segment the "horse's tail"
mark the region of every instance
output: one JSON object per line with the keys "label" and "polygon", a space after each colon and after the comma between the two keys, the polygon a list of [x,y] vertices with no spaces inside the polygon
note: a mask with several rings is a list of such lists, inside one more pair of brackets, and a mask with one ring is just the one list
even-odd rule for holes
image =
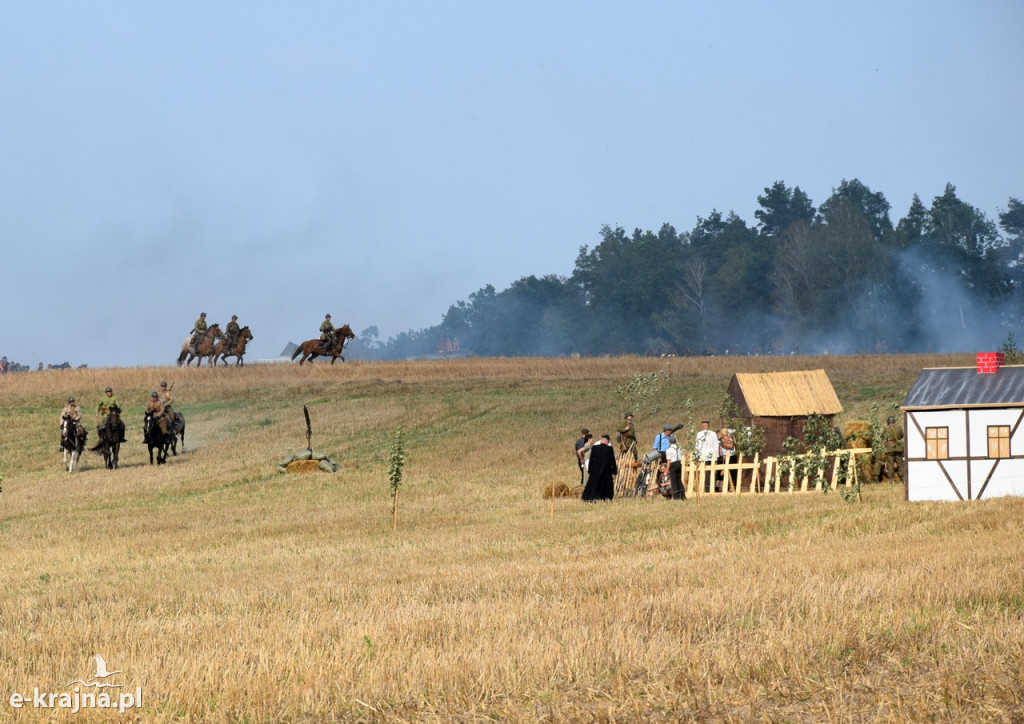
{"label": "horse's tail", "polygon": [[97,453],[101,453],[104,443],[102,439],[93,446],[88,448],[89,452]]}
{"label": "horse's tail", "polygon": [[291,360],[295,360],[303,350],[303,348],[301,345],[296,347],[291,356]]}

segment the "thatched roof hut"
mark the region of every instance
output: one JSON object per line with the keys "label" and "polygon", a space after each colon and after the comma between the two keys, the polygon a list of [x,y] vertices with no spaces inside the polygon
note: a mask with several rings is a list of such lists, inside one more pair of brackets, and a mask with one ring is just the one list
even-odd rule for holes
{"label": "thatched roof hut", "polygon": [[823,416],[833,424],[836,415],[842,412],[842,406],[828,377],[824,370],[815,370],[768,373],[738,373],[733,376],[727,392],[736,405],[745,422],[763,427],[766,433],[766,445],[762,455],[777,455],[784,452],[782,443],[790,436],[801,440],[808,415],[815,414]]}

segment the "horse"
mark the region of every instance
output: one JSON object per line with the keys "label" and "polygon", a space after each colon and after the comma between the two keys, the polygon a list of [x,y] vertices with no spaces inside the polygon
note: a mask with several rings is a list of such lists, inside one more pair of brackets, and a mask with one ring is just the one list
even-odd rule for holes
{"label": "horse", "polygon": [[166,434],[160,429],[159,420],[154,417],[152,413],[146,413],[144,417],[143,429],[144,437],[144,441],[149,450],[150,464],[154,464],[154,447],[157,451],[156,462],[159,466],[166,462],[167,453],[170,445],[172,434],[170,430]]}
{"label": "horse", "polygon": [[211,365],[214,360],[214,347],[217,339],[224,335],[218,324],[210,326],[202,342],[198,345],[197,353],[193,353],[191,346],[192,337],[190,336],[183,341],[182,348],[177,361],[178,366],[188,366],[194,358],[197,360],[197,367],[201,365],[203,358],[208,358]]}
{"label": "horse", "polygon": [[218,341],[214,349],[213,360],[215,365],[218,360],[222,361],[227,366],[226,358],[232,356],[237,357],[236,366],[243,365],[243,357],[246,348],[247,342],[252,340],[253,336],[248,325],[239,330],[239,334],[234,346],[229,348],[226,338]]}
{"label": "horse", "polygon": [[185,434],[185,418],[180,412],[172,411],[173,419],[168,420],[169,425],[170,449],[173,455],[177,456],[177,446],[179,435],[183,452],[185,452],[185,446],[184,442]]}
{"label": "horse", "polygon": [[88,432],[69,416],[65,415],[62,417],[61,432],[61,446],[63,450],[63,462],[69,473],[74,471],[75,466],[79,461],[84,450]]}
{"label": "horse", "polygon": [[103,455],[106,468],[116,470],[119,466],[119,449],[124,433],[125,427],[119,416],[120,408],[115,406],[110,409],[106,425],[98,430],[99,442],[88,450]]}
{"label": "horse", "polygon": [[331,364],[333,365],[336,359],[340,357],[342,362],[346,361],[342,354],[345,342],[356,337],[349,325],[346,324],[336,330],[336,340],[330,350],[326,350],[319,339],[308,340],[299,345],[293,353],[290,359],[295,360],[301,353],[300,366],[308,359],[311,363],[318,356],[331,356]]}

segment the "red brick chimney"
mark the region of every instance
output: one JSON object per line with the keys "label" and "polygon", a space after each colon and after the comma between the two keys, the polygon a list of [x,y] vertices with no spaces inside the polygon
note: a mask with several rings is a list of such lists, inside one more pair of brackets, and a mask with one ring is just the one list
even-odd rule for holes
{"label": "red brick chimney", "polygon": [[989,374],[996,373],[999,368],[1004,364],[1004,352],[980,352],[976,354],[976,371],[980,374]]}

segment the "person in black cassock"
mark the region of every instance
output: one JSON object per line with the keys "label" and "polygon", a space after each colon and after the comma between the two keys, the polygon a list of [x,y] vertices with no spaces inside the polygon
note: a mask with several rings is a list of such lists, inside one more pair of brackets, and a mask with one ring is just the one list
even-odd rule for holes
{"label": "person in black cassock", "polygon": [[610,500],[614,497],[614,477],[618,472],[615,457],[615,452],[610,443],[610,435],[602,435],[599,443],[595,444],[591,452],[589,467],[589,476],[581,499],[585,501]]}

